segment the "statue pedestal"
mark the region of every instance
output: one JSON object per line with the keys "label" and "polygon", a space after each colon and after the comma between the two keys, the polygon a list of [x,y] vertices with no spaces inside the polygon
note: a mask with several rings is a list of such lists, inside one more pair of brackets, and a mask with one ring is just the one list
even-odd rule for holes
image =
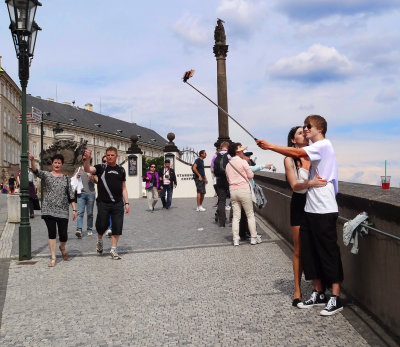
{"label": "statue pedestal", "polygon": [[21,210],[20,201],[20,194],[8,194],[7,197],[7,203],[8,217],[7,222],[12,223],[20,223],[21,218],[20,214]]}

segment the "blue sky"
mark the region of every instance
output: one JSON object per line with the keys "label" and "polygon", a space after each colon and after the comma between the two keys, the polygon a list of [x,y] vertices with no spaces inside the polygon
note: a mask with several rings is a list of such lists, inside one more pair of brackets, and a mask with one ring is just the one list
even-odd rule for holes
{"label": "blue sky", "polygon": [[[216,101],[216,62],[212,51],[213,33],[217,17],[224,20],[229,49],[227,61],[229,111],[256,136],[283,145],[290,127],[301,123],[309,113],[322,114],[328,121],[328,137],[334,144],[339,166],[339,180],[376,184],[384,171],[384,160],[388,160],[388,170],[394,186],[400,187],[400,119],[399,115],[400,97],[400,0],[298,0],[216,0],[122,1],[114,2],[99,0],[71,1],[43,0],[35,19],[44,30],[39,33],[27,92],[35,96],[55,98],[60,102],[74,100],[81,106],[88,102],[94,104],[95,111],[152,128],[164,136],[171,131],[175,132],[177,145],[182,148],[188,146],[213,152],[212,144],[217,140],[217,109],[180,80],[183,72],[191,68],[196,70],[192,83]],[[0,53],[3,67],[17,82],[17,60],[8,28],[9,22],[7,10],[5,3],[0,9]],[[232,140],[240,140],[254,150],[258,163],[272,162],[282,171],[282,156],[257,149],[250,138],[232,124],[230,130]]]}

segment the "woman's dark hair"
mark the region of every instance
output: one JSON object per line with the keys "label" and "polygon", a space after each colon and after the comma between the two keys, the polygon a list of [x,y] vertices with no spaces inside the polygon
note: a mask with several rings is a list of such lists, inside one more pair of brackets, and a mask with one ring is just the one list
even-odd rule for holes
{"label": "woman's dark hair", "polygon": [[[295,126],[290,129],[287,139],[287,146],[290,147],[295,147],[295,144],[291,141],[295,139],[294,138],[296,133],[299,128],[303,128],[300,126]],[[301,160],[298,158],[293,158],[295,162],[296,168],[302,166]]]}
{"label": "woman's dark hair", "polygon": [[241,143],[236,143],[234,142],[230,144],[228,148],[228,154],[232,157],[236,156],[236,152],[237,148],[241,146]]}
{"label": "woman's dark hair", "polygon": [[55,154],[51,159],[52,164],[54,161],[55,160],[57,159],[61,160],[62,164],[64,164],[64,156],[62,154],[59,153]]}

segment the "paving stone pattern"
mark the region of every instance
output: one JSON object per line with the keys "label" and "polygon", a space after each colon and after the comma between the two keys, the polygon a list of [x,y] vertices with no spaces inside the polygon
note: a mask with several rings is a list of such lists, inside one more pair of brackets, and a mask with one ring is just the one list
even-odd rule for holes
{"label": "paving stone pattern", "polygon": [[[262,225],[257,227],[266,242],[255,246],[244,243],[237,247],[231,246],[231,228],[221,229],[212,222],[214,198],[206,201],[207,213],[195,213],[193,201],[186,199],[175,199],[175,209],[147,213],[145,200],[133,201],[133,214],[126,219],[121,245],[124,255],[120,261],[111,260],[107,255],[100,257],[93,255],[95,236],[76,240],[71,231],[68,247],[73,255],[67,262],[58,257],[56,267],[48,268],[47,238],[43,221],[35,217],[32,227],[34,236],[32,240],[36,254],[34,265],[19,265],[15,259],[10,264],[7,292],[3,312],[0,334],[0,345],[5,346],[256,346],[362,346],[369,345],[341,313],[331,317],[319,317],[319,309],[300,310],[291,306],[292,284],[291,261],[282,250],[277,237]],[[303,291],[308,295],[311,289],[310,284],[304,284]]]}

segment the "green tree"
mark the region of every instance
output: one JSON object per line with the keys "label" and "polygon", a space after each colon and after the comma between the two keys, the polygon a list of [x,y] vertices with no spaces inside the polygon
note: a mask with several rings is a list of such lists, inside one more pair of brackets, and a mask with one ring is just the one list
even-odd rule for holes
{"label": "green tree", "polygon": [[156,171],[163,167],[164,163],[164,156],[162,156],[154,158],[150,158],[143,155],[142,158],[142,176],[145,176],[146,173],[149,169],[152,164],[155,164],[156,166]]}

